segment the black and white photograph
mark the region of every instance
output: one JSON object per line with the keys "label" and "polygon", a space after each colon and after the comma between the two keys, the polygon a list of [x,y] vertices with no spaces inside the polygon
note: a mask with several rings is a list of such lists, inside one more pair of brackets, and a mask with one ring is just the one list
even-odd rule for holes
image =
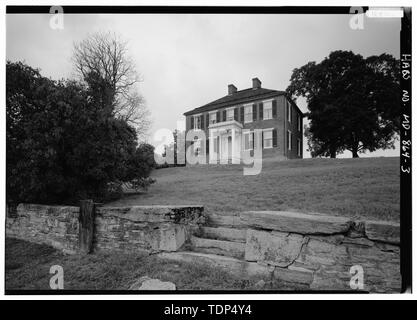
{"label": "black and white photograph", "polygon": [[[173,7],[119,6],[5,6],[5,140],[4,290],[6,295],[66,294],[71,293],[133,295],[188,293],[198,295],[214,293],[264,294],[309,293],[411,294],[411,7]],[[239,305],[234,312],[229,308],[208,307],[203,312],[230,312],[239,315],[252,312],[250,306]],[[168,304],[164,314],[183,315],[185,311]],[[191,308],[189,316],[196,317],[199,311]]]}

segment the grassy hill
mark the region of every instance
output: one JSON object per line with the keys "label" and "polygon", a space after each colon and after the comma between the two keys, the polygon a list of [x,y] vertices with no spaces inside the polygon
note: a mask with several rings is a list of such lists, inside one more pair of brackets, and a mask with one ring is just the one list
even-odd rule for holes
{"label": "grassy hill", "polygon": [[306,159],[283,161],[277,161],[273,159],[264,159],[261,174],[253,176],[243,176],[243,165],[202,165],[154,170],[153,177],[158,180],[146,193],[127,196],[108,205],[194,204],[203,204],[206,211],[221,214],[237,214],[241,211],[252,210],[283,210],[324,213],[370,219],[399,221],[400,205],[400,181],[399,158],[361,158],[359,159]]}

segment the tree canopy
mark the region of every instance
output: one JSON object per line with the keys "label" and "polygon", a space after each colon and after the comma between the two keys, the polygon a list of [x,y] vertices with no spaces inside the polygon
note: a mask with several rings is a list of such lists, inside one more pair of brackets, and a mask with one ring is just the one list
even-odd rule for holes
{"label": "tree canopy", "polygon": [[[138,149],[137,136],[134,128],[123,119],[115,117],[111,108],[105,108],[101,97],[97,97],[95,89],[75,81],[55,81],[41,76],[40,72],[20,62],[6,62],[6,99],[7,193],[8,201],[14,202],[73,203],[80,199],[90,197],[99,201],[108,196],[108,184],[119,181],[123,182],[148,176],[153,164],[147,160],[140,160],[153,156],[153,149],[149,147]],[[105,88],[107,83],[102,83]]]}
{"label": "tree canopy", "polygon": [[392,56],[387,54],[365,58],[350,51],[334,51],[320,63],[310,62],[303,66],[293,70],[287,92],[291,98],[306,97],[310,125],[306,130],[310,152],[313,157],[320,156],[327,156],[334,157],[345,150],[351,150],[353,157],[358,157],[361,152],[393,148],[396,136],[400,129],[400,76],[399,61]]}

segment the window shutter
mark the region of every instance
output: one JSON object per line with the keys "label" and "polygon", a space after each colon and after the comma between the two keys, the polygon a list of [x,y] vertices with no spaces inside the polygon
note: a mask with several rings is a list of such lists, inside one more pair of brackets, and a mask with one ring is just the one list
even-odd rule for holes
{"label": "window shutter", "polygon": [[206,125],[208,129],[208,127],[210,122],[209,121],[209,113],[207,113],[206,116]]}
{"label": "window shutter", "polygon": [[257,108],[256,104],[253,104],[253,117],[252,115],[253,121],[255,121],[257,120]]}
{"label": "window shutter", "polygon": [[278,101],[274,100],[272,102],[272,114],[273,118],[277,118],[277,102]]}
{"label": "window shutter", "polygon": [[201,115],[201,129],[204,129],[204,115]]}
{"label": "window shutter", "polygon": [[273,143],[273,147],[277,147],[277,129],[274,128],[272,132]]}
{"label": "window shutter", "polygon": [[223,110],[223,121],[226,121],[226,110]]}
{"label": "window shutter", "polygon": [[259,120],[263,120],[263,103],[261,103],[263,102],[259,103]]}
{"label": "window shutter", "polygon": [[235,108],[234,111],[234,120],[239,121],[238,116],[238,108]]}
{"label": "window shutter", "polygon": [[253,151],[255,148],[255,139],[254,132],[253,130],[251,134],[252,135]]}
{"label": "window shutter", "polygon": [[189,129],[194,129],[194,116],[191,116],[191,128]]}
{"label": "window shutter", "polygon": [[261,141],[262,145],[262,149],[264,149],[264,132],[262,131]]}
{"label": "window shutter", "polygon": [[240,120],[243,124],[244,120],[244,107],[241,107],[240,110]]}
{"label": "window shutter", "polygon": [[217,123],[220,122],[220,111],[217,111],[216,116],[216,121]]}
{"label": "window shutter", "polygon": [[209,153],[209,139],[206,139],[206,155],[210,154]]}

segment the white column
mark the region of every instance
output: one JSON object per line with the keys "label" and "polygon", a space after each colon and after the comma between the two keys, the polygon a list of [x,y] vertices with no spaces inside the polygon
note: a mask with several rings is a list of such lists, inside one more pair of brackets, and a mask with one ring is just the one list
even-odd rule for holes
{"label": "white column", "polygon": [[232,128],[232,141],[231,139],[232,147],[232,151],[231,149],[232,155],[232,163],[235,163],[236,156],[235,153],[235,130],[236,129]]}
{"label": "white column", "polygon": [[227,164],[227,139],[225,142],[225,137],[227,137],[226,135],[219,133],[219,152],[220,164]]}
{"label": "white column", "polygon": [[214,129],[210,129],[210,133],[209,150],[209,162],[211,163],[215,163],[216,157],[215,153],[214,152]]}

